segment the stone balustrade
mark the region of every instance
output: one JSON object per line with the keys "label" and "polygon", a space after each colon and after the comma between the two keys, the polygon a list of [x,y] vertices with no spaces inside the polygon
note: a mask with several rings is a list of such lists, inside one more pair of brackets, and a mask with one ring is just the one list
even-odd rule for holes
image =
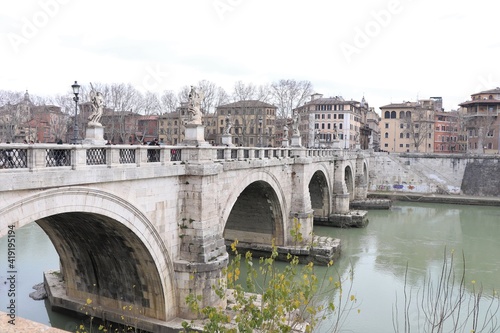
{"label": "stone balustrade", "polygon": [[279,159],[300,157],[319,158],[337,158],[348,157],[357,153],[352,151],[325,149],[310,149],[298,147],[282,148],[260,147],[223,147],[219,146],[209,147],[125,145],[109,145],[99,146],[95,145],[43,144],[0,144],[0,172],[8,169],[29,170],[49,168],[68,167],[72,169],[77,169],[82,166],[95,165],[106,165],[110,167],[127,164],[140,166],[155,163],[165,164],[170,163],[194,161],[236,161],[258,159]]}

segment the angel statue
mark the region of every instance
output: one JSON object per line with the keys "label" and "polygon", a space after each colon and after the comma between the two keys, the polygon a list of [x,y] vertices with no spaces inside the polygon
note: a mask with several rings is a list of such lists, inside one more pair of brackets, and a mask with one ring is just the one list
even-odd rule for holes
{"label": "angel statue", "polygon": [[192,124],[201,125],[202,123],[201,118],[202,120],[202,113],[200,108],[201,104],[202,99],[203,100],[204,96],[203,92],[199,92],[194,86],[191,86],[191,89],[189,94],[188,111],[190,115],[190,119],[191,119],[188,123],[188,124]]}
{"label": "angel statue", "polygon": [[89,94],[90,99],[92,107],[92,112],[88,118],[89,121],[89,125],[101,125],[100,122],[101,117],[102,117],[104,105],[104,99],[102,94],[94,89],[92,85],[92,89]]}
{"label": "angel statue", "polygon": [[294,111],[292,121],[293,136],[300,136],[299,128],[300,116],[298,112],[296,111]]}
{"label": "angel statue", "polygon": [[226,121],[226,125],[224,130],[224,134],[228,135],[231,134],[230,129],[231,131],[232,124],[231,120],[229,116],[226,116],[225,123]]}

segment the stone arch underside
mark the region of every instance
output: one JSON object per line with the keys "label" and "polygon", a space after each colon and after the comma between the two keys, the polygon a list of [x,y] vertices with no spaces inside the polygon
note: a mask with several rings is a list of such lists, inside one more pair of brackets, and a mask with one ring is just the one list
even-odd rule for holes
{"label": "stone arch underside", "polygon": [[328,182],[326,177],[323,171],[317,170],[313,175],[309,183],[309,191],[311,202],[311,206],[314,211],[314,218],[328,218],[330,211],[330,196]]}
{"label": "stone arch underside", "polygon": [[2,209],[3,223],[15,223],[17,228],[32,222],[37,222],[48,235],[60,257],[61,271],[64,278],[67,297],[84,302],[91,298],[93,306],[119,310],[126,305],[131,305],[144,316],[160,320],[167,320],[177,315],[177,301],[173,278],[173,268],[165,246],[154,227],[140,211],[117,196],[98,190],[86,188],[63,188],[41,192]]}
{"label": "stone arch underside", "polygon": [[346,186],[347,191],[349,194],[349,199],[352,200],[353,200],[355,195],[354,188],[354,179],[353,170],[350,166],[346,166],[344,172],[344,179]]}
{"label": "stone arch underside", "polygon": [[284,236],[283,232],[284,225],[282,205],[275,190],[267,181],[257,180],[246,186],[239,194],[233,204],[228,215],[223,234],[223,237],[227,240],[237,240],[241,242],[267,244],[271,244],[274,237],[276,246],[284,244]]}

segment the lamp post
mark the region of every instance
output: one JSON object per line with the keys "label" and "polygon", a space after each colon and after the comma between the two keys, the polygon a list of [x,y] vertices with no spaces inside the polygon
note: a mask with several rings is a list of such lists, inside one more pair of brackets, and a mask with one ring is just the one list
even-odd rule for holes
{"label": "lamp post", "polygon": [[262,115],[260,115],[258,120],[259,124],[259,147],[262,147],[262,121],[263,123]]}
{"label": "lamp post", "polygon": [[73,99],[75,102],[74,126],[73,131],[74,131],[73,136],[72,144],[77,144],[79,140],[78,136],[79,136],[78,122],[77,121],[78,106],[80,85],[77,84],[76,80],[72,86],[73,92],[75,96]]}

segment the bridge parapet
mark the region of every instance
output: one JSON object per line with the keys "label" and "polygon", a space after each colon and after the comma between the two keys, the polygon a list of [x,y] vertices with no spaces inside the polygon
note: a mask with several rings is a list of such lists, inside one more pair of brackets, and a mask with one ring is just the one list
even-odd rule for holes
{"label": "bridge parapet", "polygon": [[140,166],[155,163],[181,162],[236,161],[258,159],[280,159],[300,157],[317,159],[346,158],[352,158],[356,155],[348,156],[345,151],[324,149],[291,148],[227,147],[151,146],[129,145],[107,145],[101,146],[89,145],[23,144],[1,144],[0,149],[0,170],[29,170],[29,171],[59,167],[70,167],[74,170],[91,165],[104,165],[111,167],[122,165],[135,165]]}

